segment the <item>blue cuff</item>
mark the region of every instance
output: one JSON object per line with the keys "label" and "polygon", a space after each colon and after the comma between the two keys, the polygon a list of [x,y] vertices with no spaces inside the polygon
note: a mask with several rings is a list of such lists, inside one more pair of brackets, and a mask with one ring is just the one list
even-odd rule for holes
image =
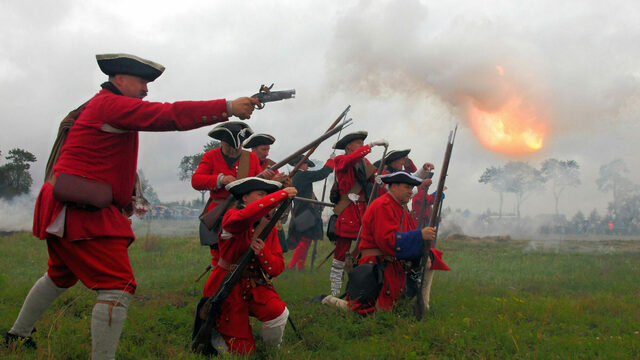
{"label": "blue cuff", "polygon": [[[434,192],[430,195],[433,196],[435,199],[435,197],[437,193],[438,192]],[[446,198],[445,197],[445,193],[443,191],[442,195],[442,199]]]}
{"label": "blue cuff", "polygon": [[414,230],[409,232],[401,233],[395,233],[395,242],[396,258],[401,260],[405,260],[415,258],[420,256],[422,252],[423,246],[423,242],[421,230]]}

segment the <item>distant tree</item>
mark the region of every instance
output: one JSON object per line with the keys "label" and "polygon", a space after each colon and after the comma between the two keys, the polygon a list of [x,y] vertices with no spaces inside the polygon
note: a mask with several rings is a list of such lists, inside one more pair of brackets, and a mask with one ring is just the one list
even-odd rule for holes
{"label": "distant tree", "polygon": [[500,200],[499,205],[499,217],[502,217],[503,202],[504,198],[504,193],[507,191],[503,168],[499,167],[492,166],[492,167],[485,169],[479,180],[480,183],[486,184],[491,186],[492,190],[498,192]]}
{"label": "distant tree", "polygon": [[559,160],[551,158],[544,161],[541,166],[541,174],[545,182],[550,182],[555,202],[555,214],[559,216],[558,202],[563,191],[570,186],[575,187],[581,184],[579,177],[579,166],[577,162],[573,160]]}
{"label": "distant tree", "polygon": [[159,198],[157,194],[144,174],[142,169],[138,169],[138,174],[140,181],[144,197],[148,200],[150,204],[159,204],[160,202]]}
{"label": "distant tree", "polygon": [[5,198],[10,199],[18,195],[28,193],[33,182],[31,175],[29,171],[32,162],[36,161],[35,155],[25,150],[19,148],[15,148],[10,150],[6,159],[11,161],[8,163],[0,166],[0,198]]}
{"label": "distant tree", "polygon": [[520,209],[522,204],[533,192],[541,187],[545,180],[540,171],[536,169],[527,163],[519,161],[509,161],[503,168],[503,174],[506,188],[506,192],[513,193],[516,198],[516,213],[518,218],[520,218]]}
{"label": "distant tree", "polygon": [[[203,152],[191,155],[183,156],[180,163],[178,167],[179,170],[178,175],[180,181],[190,181],[192,176],[196,170],[203,157],[204,153],[221,146],[220,141],[216,140],[212,140],[203,146]],[[208,190],[200,191],[201,197],[202,202],[204,202],[204,197],[207,191]]]}
{"label": "distant tree", "polygon": [[609,163],[601,166],[599,170],[599,178],[595,180],[598,187],[602,192],[607,192],[612,191],[613,197],[613,201],[611,205],[612,215],[615,217],[618,208],[622,199],[623,195],[627,192],[631,191],[634,186],[632,182],[626,176],[629,172],[629,171],[625,163],[622,159],[616,159]]}

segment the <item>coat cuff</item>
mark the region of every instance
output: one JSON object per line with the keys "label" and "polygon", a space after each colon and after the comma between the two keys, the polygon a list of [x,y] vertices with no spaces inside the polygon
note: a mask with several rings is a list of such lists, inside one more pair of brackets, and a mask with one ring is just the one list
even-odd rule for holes
{"label": "coat cuff", "polygon": [[395,244],[396,258],[402,260],[412,259],[420,256],[422,252],[423,247],[423,243],[422,234],[421,230],[414,230],[409,232],[399,233],[401,232],[395,233]]}

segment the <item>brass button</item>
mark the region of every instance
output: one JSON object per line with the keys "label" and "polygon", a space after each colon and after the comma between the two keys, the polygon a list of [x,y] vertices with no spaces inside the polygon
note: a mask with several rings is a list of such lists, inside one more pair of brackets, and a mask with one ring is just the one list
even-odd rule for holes
{"label": "brass button", "polygon": [[260,203],[259,206],[260,208],[264,207],[264,204]]}
{"label": "brass button", "polygon": [[203,122],[207,122],[207,116],[202,116],[202,120]]}
{"label": "brass button", "polygon": [[221,117],[227,117],[227,113],[225,112],[224,111],[221,115],[223,116]]}
{"label": "brass button", "polygon": [[402,248],[398,247],[397,246],[396,251],[401,251],[401,249]]}
{"label": "brass button", "polygon": [[264,261],[264,264],[268,264],[268,261]]}
{"label": "brass button", "polygon": [[217,117],[214,115],[211,116],[212,121],[215,121],[213,122],[217,121]]}
{"label": "brass button", "polygon": [[271,200],[272,202],[276,200],[274,198],[270,198],[270,202]]}
{"label": "brass button", "polygon": [[270,267],[268,267],[269,272],[271,270],[273,269]]}

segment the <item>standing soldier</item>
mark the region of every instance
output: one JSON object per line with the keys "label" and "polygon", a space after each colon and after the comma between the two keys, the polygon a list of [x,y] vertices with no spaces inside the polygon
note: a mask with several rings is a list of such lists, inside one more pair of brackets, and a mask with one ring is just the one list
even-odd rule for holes
{"label": "standing soldier", "polygon": [[[435,239],[435,229],[431,227],[416,229],[416,225],[406,208],[413,192],[413,187],[421,184],[422,180],[403,171],[380,176],[382,182],[389,186],[386,194],[373,201],[367,210],[362,221],[361,241],[359,245],[360,255],[359,264],[350,275],[347,291],[349,308],[363,315],[373,313],[376,309],[389,311],[402,294],[406,282],[405,260],[418,265],[422,253],[424,241]],[[433,270],[450,270],[441,260],[441,251],[430,248],[430,260],[427,265]],[[334,304],[347,309],[346,302],[328,295],[322,302],[326,304]],[[364,281],[371,278],[374,281]],[[382,278],[378,277],[382,272]]]}
{"label": "standing soldier", "polygon": [[[323,236],[322,220],[321,215],[322,209],[318,209],[310,203],[294,200],[294,206],[288,234],[290,242],[297,243],[296,249],[290,262],[288,268],[293,269],[297,267],[298,272],[303,270],[311,242],[320,240]],[[293,186],[298,190],[298,197],[312,199],[316,199],[313,190],[313,183],[319,181],[324,180],[332,172],[335,165],[333,158],[329,158],[320,170],[312,171],[308,170],[309,167],[315,167],[314,163],[307,159],[300,167],[298,172],[296,172],[292,179]],[[302,154],[288,164],[295,167],[303,158]]]}
{"label": "standing soldier", "polygon": [[231,114],[244,119],[249,117],[257,100],[249,98],[240,98],[233,101],[222,100],[164,103],[142,101],[148,92],[147,84],[162,74],[164,67],[154,62],[126,54],[106,54],[96,56],[100,68],[108,77],[101,90],[82,107],[70,115],[77,117],[66,134],[66,140],[61,139],[68,124],[64,121],[56,144],[62,146],[58,155],[55,147],[51,157],[52,169],[38,196],[35,208],[33,234],[47,243],[49,258],[47,271],[32,287],[13,326],[4,336],[5,343],[20,341],[26,346],[37,347],[30,335],[36,322],[55,299],[79,280],[88,288],[97,290],[97,300],[91,314],[92,359],[113,359],[125,320],[130,297],[135,293],[136,284],[128,256],[128,247],[135,239],[128,217],[131,213],[137,165],[138,131],[169,131],[193,129],[226,120]]}
{"label": "standing soldier", "polygon": [[[380,140],[364,146],[364,141],[368,134],[365,130],[348,134],[334,144],[334,149],[344,150],[346,154],[335,157],[335,176],[339,197],[333,212],[337,216],[335,224],[336,245],[330,274],[331,290],[332,295],[338,295],[341,291],[346,254],[349,250],[352,241],[356,239],[360,228],[362,214],[364,214],[367,200],[372,190],[373,179],[376,168],[364,157],[370,153],[373,146],[388,146],[387,140]],[[359,198],[355,201],[349,198],[349,194],[353,194]]]}
{"label": "standing soldier", "polygon": [[[224,215],[220,237],[220,259],[204,289],[204,297],[212,297],[229,272],[241,256],[250,248],[254,251],[255,256],[239,280],[221,306],[221,312],[216,322],[216,328],[223,339],[214,339],[214,344],[218,350],[244,354],[254,353],[255,345],[248,316],[253,316],[262,322],[262,338],[267,345],[280,345],[289,312],[272,285],[270,281],[284,270],[284,259],[278,241],[276,228],[272,229],[264,242],[255,236],[261,231],[256,229],[256,224],[283,201],[296,195],[296,189],[292,187],[279,190],[281,186],[279,182],[253,177],[249,177],[232,182],[225,187],[238,201],[237,206],[227,211]],[[199,308],[205,302],[201,301]],[[195,328],[194,335],[199,330]]]}

